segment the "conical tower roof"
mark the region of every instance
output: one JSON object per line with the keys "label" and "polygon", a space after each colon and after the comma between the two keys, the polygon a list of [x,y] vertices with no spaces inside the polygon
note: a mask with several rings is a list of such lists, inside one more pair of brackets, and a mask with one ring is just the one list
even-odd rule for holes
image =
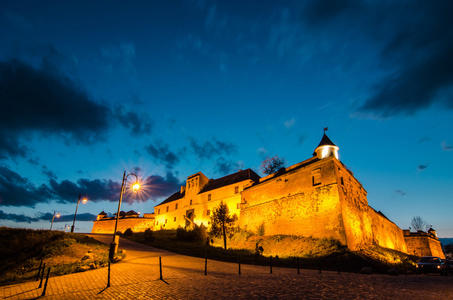
{"label": "conical tower roof", "polygon": [[330,139],[324,132],[324,134],[318,146],[317,146],[313,155],[318,157],[320,159],[327,158],[325,157],[333,156],[337,158],[338,160],[338,153],[339,147],[334,144]]}
{"label": "conical tower roof", "polygon": [[325,133],[324,133],[322,138],[319,144],[316,148],[320,147],[321,146],[336,146]]}

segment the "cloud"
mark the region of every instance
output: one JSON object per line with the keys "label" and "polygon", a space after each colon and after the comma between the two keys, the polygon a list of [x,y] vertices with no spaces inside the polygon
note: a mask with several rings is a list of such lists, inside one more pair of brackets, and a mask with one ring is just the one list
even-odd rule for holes
{"label": "cloud", "polygon": [[404,196],[407,194],[403,191],[399,190],[395,190],[395,193],[398,195]]}
{"label": "cloud", "polygon": [[160,198],[167,197],[179,190],[181,185],[183,185],[183,183],[179,181],[176,177],[172,172],[168,171],[164,177],[157,175],[153,175],[149,176],[144,180],[143,185],[143,193],[145,194],[145,198],[153,200],[156,200]]}
{"label": "cloud", "polygon": [[240,162],[236,162],[229,160],[224,159],[226,158],[221,157],[216,160],[214,168],[216,172],[222,175],[227,175],[236,172],[244,167],[244,163],[242,161]]}
{"label": "cloud", "polygon": [[[96,215],[89,213],[77,213],[76,221],[94,221],[97,219],[97,215]],[[57,222],[70,222],[72,225],[72,223],[74,219],[74,214],[70,214],[68,215],[60,215],[60,217],[54,219],[54,223]],[[50,219],[47,220],[51,220],[51,217]]]}
{"label": "cloud", "polygon": [[307,138],[307,135],[304,134],[300,134],[297,142],[298,145],[302,145]]}
{"label": "cloud", "polygon": [[121,185],[121,183],[110,180],[94,179],[95,180],[83,179],[79,179],[76,183],[68,180],[64,180],[60,182],[50,178],[49,183],[53,195],[53,199],[61,203],[68,203],[76,201],[79,193],[86,194],[89,200],[94,202],[103,201],[118,201]]}
{"label": "cloud", "polygon": [[136,76],[135,61],[136,55],[135,44],[131,43],[121,43],[120,45],[114,46],[108,46],[101,48],[101,56],[106,62],[108,66],[108,71],[113,73],[114,72],[120,72],[132,78]]}
{"label": "cloud", "polygon": [[418,171],[422,171],[426,169],[428,166],[428,164],[421,164],[417,167]]}
{"label": "cloud", "polygon": [[447,144],[447,141],[443,141],[441,144],[442,150],[445,151],[453,151],[453,147],[452,146]]}
{"label": "cloud", "polygon": [[422,109],[426,109],[436,104],[443,106],[449,109],[453,109],[453,98],[448,91],[453,85],[453,61],[450,56],[453,51],[453,19],[450,14],[453,9],[453,1],[441,1],[429,2],[420,1],[409,5],[393,4],[388,6],[389,10],[381,18],[388,20],[377,29],[383,32],[392,26],[392,33],[380,52],[381,66],[387,71],[387,75],[374,85],[370,91],[370,96],[358,110],[371,111],[386,117],[397,115],[411,115]]}
{"label": "cloud", "polygon": [[266,148],[262,147],[261,146],[258,150],[257,148],[257,154],[261,157],[265,157],[267,155],[268,151]]}
{"label": "cloud", "polygon": [[[8,220],[16,222],[24,222],[29,223],[41,221],[47,221],[51,222],[53,215],[52,213],[38,213],[33,217],[27,216],[22,214],[7,213],[0,209],[0,220]],[[77,221],[92,221],[96,220],[97,216],[90,213],[82,213],[77,215]],[[72,222],[74,218],[74,214],[70,215],[61,215],[60,218],[55,218],[53,222]]]}
{"label": "cloud", "polygon": [[419,144],[423,144],[422,143],[430,141],[431,139],[427,137],[425,137],[421,138],[418,142]]}
{"label": "cloud", "polygon": [[34,207],[36,203],[45,203],[51,200],[52,196],[52,190],[48,186],[44,185],[36,186],[27,179],[20,176],[20,175],[4,166],[0,166],[0,205],[5,206],[25,206]]}
{"label": "cloud", "polygon": [[153,144],[150,144],[144,148],[147,152],[149,154],[154,158],[155,162],[164,164],[166,168],[172,169],[176,166],[175,165],[179,163],[180,159],[179,160],[179,155],[169,150],[169,145],[167,144],[162,141],[156,140],[153,146]]}
{"label": "cloud", "polygon": [[104,134],[108,127],[108,120],[111,113],[109,108],[92,100],[83,90],[67,77],[49,70],[37,69],[26,63],[16,60],[0,62],[0,96],[3,105],[0,111],[0,158],[20,156],[25,156],[28,150],[21,142],[21,138],[31,133],[41,133],[52,134],[62,137],[67,141],[90,143],[104,139]]}
{"label": "cloud", "polygon": [[126,128],[130,130],[131,135],[138,136],[144,134],[148,134],[151,132],[152,124],[149,118],[146,114],[139,114],[135,112],[131,111],[127,111],[121,104],[114,109],[114,115],[122,125]]}
{"label": "cloud", "polygon": [[233,153],[237,152],[237,146],[231,143],[227,143],[219,141],[214,138],[211,140],[206,141],[201,145],[194,137],[188,137],[189,144],[193,151],[196,156],[200,159],[210,159],[215,156],[222,155],[229,155]]}
{"label": "cloud", "polygon": [[288,129],[290,129],[294,127],[295,123],[295,118],[293,118],[284,122],[284,126]]}
{"label": "cloud", "polygon": [[[92,180],[84,178],[79,179],[75,182],[68,180],[57,181],[54,177],[49,177],[49,183],[37,186],[13,171],[4,166],[0,166],[0,206],[19,206],[34,207],[39,203],[48,203],[52,201],[56,201],[60,203],[75,203],[80,192],[86,194],[89,201],[97,202],[102,201],[118,202],[121,186],[121,182],[103,179],[96,179]],[[139,201],[155,200],[169,195],[179,188],[181,184],[173,173],[167,172],[165,176],[155,175],[149,176],[142,181],[143,191],[141,189],[138,194],[133,194],[130,189],[126,189],[125,194],[125,200],[130,202]]]}

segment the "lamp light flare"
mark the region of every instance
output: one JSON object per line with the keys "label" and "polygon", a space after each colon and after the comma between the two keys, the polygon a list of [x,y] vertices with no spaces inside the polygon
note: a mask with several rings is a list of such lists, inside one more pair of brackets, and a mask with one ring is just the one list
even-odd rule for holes
{"label": "lamp light flare", "polygon": [[59,218],[60,216],[59,212],[58,214],[57,212],[56,217]]}
{"label": "lamp light flare", "polygon": [[133,192],[137,192],[140,188],[140,185],[137,181],[133,186]]}
{"label": "lamp light flare", "polygon": [[87,202],[87,198],[83,198],[82,203],[85,204]]}

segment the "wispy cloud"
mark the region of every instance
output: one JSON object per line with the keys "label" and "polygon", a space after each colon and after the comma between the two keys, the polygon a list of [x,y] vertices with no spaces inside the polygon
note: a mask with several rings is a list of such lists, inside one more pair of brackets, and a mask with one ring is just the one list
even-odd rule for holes
{"label": "wispy cloud", "polygon": [[447,141],[443,141],[441,144],[442,150],[445,151],[453,151],[453,147],[451,145],[447,144]]}
{"label": "wispy cloud", "polygon": [[294,126],[296,121],[295,118],[291,118],[291,119],[284,121],[284,126],[288,129],[292,129]]}
{"label": "wispy cloud", "polygon": [[428,164],[419,164],[417,168],[419,172],[420,171],[424,171],[426,168],[427,170]]}

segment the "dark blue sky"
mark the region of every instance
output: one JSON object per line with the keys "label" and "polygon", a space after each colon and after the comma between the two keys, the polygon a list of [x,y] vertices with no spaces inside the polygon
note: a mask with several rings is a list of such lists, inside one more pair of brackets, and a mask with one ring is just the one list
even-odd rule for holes
{"label": "dark blue sky", "polygon": [[328,136],[340,147],[340,157],[367,190],[369,204],[403,228],[409,228],[411,217],[420,215],[444,237],[452,237],[451,205],[453,187],[453,2],[446,1],[220,1],[6,1],[0,2],[0,225],[17,227],[48,228],[54,209],[63,214],[54,229],[71,222],[79,192],[87,194],[90,202],[78,208],[79,231],[91,231],[91,218],[102,210],[116,212],[119,188],[123,171],[138,173],[148,185],[138,197],[126,195],[123,209],[152,213],[153,206],[175,192],[189,175],[201,171],[210,178],[217,178],[241,169],[251,168],[260,173],[259,164],[268,155],[280,155],[288,166],[309,158],[322,137],[323,127],[329,126]]}

